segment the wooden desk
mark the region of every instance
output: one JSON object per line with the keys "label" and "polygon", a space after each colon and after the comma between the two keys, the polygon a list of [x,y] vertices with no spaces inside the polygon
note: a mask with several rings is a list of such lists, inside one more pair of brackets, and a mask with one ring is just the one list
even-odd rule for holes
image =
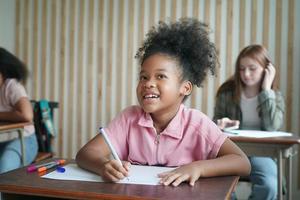
{"label": "wooden desk", "polygon": [[25,146],[23,134],[24,132],[24,126],[33,124],[29,122],[14,123],[4,122],[0,122],[0,134],[2,133],[6,133],[14,131],[17,131],[20,139],[21,144],[22,162],[24,167],[25,165],[25,157],[26,159],[25,150]]}
{"label": "wooden desk", "polygon": [[237,176],[232,176],[208,178],[202,178],[196,182],[194,187],[184,184],[177,187],[157,185],[159,186],[126,184],[107,183],[91,182],[55,180],[42,178],[36,173],[27,173],[25,167],[6,173],[0,175],[0,191],[2,194],[2,200],[11,199],[41,199],[41,197],[48,199],[58,198],[61,199],[113,199],[118,200],[126,199],[130,200],[139,199],[170,199],[174,200],[199,199],[207,200],[212,199],[230,199],[231,194],[237,184],[239,177]]}
{"label": "wooden desk", "polygon": [[230,136],[230,139],[236,143],[248,156],[265,156],[277,158],[278,185],[278,199],[282,200],[283,198],[282,184],[283,166],[283,158],[287,160],[287,198],[292,200],[292,156],[296,154],[295,152],[294,146],[300,143],[300,138],[295,136],[287,137],[258,138],[242,137],[234,136]]}

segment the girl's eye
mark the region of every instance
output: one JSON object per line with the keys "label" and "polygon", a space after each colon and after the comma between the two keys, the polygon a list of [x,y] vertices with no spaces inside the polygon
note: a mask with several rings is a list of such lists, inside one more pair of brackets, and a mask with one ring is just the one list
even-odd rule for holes
{"label": "girl's eye", "polygon": [[158,77],[157,75],[158,79],[163,79],[167,77],[164,75],[158,75]]}
{"label": "girl's eye", "polygon": [[148,79],[147,78],[147,77],[142,75],[140,75],[139,79],[140,81]]}

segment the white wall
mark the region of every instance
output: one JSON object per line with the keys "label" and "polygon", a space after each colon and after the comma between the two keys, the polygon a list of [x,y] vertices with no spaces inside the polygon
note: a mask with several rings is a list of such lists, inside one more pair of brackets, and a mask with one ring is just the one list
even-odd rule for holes
{"label": "white wall", "polygon": [[13,53],[15,52],[15,18],[16,20],[15,13],[15,0],[0,0],[0,46],[4,48]]}

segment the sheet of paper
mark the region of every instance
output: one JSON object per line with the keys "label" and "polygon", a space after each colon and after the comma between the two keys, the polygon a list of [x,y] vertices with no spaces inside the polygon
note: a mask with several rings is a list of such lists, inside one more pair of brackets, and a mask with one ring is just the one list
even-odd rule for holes
{"label": "sheet of paper", "polygon": [[287,132],[275,131],[269,131],[251,130],[229,130],[225,133],[231,136],[240,136],[245,137],[260,138],[273,137],[288,136],[292,136],[292,134]]}
{"label": "sheet of paper", "polygon": [[[160,180],[157,175],[160,173],[167,171],[173,170],[174,168],[165,167],[147,166],[135,165],[131,165],[130,172],[128,179],[126,178],[117,183],[135,184],[154,185],[158,185]],[[85,170],[79,167],[75,164],[69,164],[62,167],[66,168],[64,173],[54,171],[43,176],[41,177],[44,178],[63,180],[72,180],[85,181],[100,182],[104,182],[104,180],[98,175]]]}

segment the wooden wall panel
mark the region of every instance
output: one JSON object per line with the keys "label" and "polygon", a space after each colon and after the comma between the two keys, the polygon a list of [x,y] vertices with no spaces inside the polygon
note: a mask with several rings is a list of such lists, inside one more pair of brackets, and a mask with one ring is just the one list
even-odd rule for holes
{"label": "wooden wall panel", "polygon": [[290,0],[289,2],[288,29],[288,42],[287,57],[288,55],[287,62],[287,87],[287,92],[286,103],[287,107],[286,112],[286,129],[291,131],[292,127],[292,109],[293,101],[292,97],[293,95],[293,91],[298,89],[299,92],[299,86],[295,88],[295,84],[293,82],[294,65],[293,61],[294,43],[294,26],[295,28],[294,22],[296,21],[294,18],[294,7],[295,3],[294,0]]}

